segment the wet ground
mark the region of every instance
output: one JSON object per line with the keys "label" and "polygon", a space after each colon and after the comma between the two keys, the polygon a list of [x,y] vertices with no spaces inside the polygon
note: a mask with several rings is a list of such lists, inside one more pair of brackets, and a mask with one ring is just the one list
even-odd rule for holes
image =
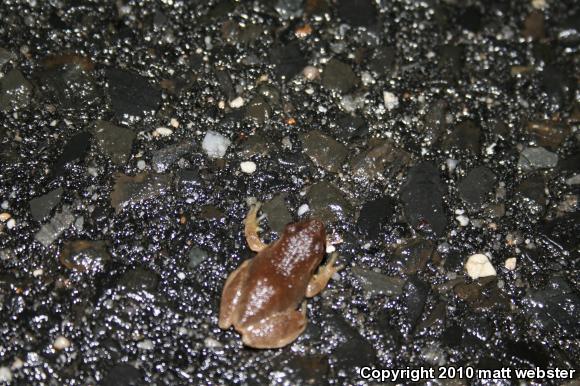
{"label": "wet ground", "polygon": [[[529,368],[578,370],[580,318],[579,274],[580,106],[578,94],[580,10],[578,1],[434,1],[306,0],[234,2],[120,1],[110,2],[2,1],[0,16],[0,383],[6,384],[366,384],[356,369],[367,365],[385,369],[457,367],[480,369]],[[325,221],[331,242],[345,267],[322,294],[308,302],[309,326],[296,342],[282,349],[260,351],[243,347],[238,334],[217,327],[219,297],[227,275],[252,255],[244,241],[242,220],[254,200],[264,201],[264,239],[275,240],[287,223],[314,216]],[[515,379],[478,379],[433,380],[433,384],[511,384]],[[535,379],[538,384],[576,384],[571,379]]]}

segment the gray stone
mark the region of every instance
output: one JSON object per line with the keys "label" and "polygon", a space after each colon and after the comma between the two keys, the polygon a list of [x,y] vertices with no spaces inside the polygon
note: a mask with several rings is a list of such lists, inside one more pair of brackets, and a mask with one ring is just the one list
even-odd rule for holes
{"label": "gray stone", "polygon": [[351,67],[347,64],[333,58],[326,65],[322,74],[321,82],[324,87],[331,90],[336,90],[345,93],[353,89],[357,82],[357,78]]}
{"label": "gray stone", "polygon": [[43,221],[50,213],[53,208],[60,202],[63,192],[63,188],[59,187],[43,195],[34,198],[29,202],[31,214],[36,221]]}
{"label": "gray stone", "polygon": [[180,158],[185,155],[191,153],[195,148],[195,144],[191,142],[184,142],[173,145],[157,150],[153,152],[152,161],[152,166],[155,171],[159,173],[163,173],[174,163]]}
{"label": "gray stone", "polygon": [[111,204],[118,213],[127,206],[135,204],[164,194],[170,190],[171,176],[162,174],[151,174],[145,172],[132,176],[128,176],[120,173],[115,176],[115,182],[111,196]]}
{"label": "gray stone", "polygon": [[97,145],[101,152],[102,152],[110,157],[112,162],[118,165],[125,165],[131,155],[132,145],[136,135],[132,130],[122,127],[117,126],[109,122],[99,120],[95,122],[94,135]]}
{"label": "gray stone", "polygon": [[468,204],[471,209],[479,210],[486,200],[487,196],[492,190],[494,187],[496,180],[495,174],[488,168],[484,166],[473,168],[468,174],[458,185],[459,196]]}
{"label": "gray stone", "polygon": [[286,205],[283,194],[276,195],[270,200],[264,203],[262,207],[263,211],[267,214],[268,218],[268,224],[272,230],[280,234],[282,233],[286,225],[292,222],[292,218],[290,213]]}
{"label": "gray stone", "polygon": [[13,69],[0,80],[0,110],[6,112],[15,109],[25,108],[29,103],[30,98],[33,90],[32,84],[27,80],[24,77],[20,71],[16,69]]}
{"label": "gray stone", "polygon": [[188,256],[189,260],[188,262],[188,266],[190,269],[194,269],[200,264],[208,257],[208,253],[204,250],[196,246],[195,246],[189,251]]}
{"label": "gray stone", "polygon": [[389,276],[369,270],[358,267],[352,267],[351,271],[355,278],[366,294],[370,296],[377,295],[396,296],[401,294],[405,283],[404,279],[397,277]]}
{"label": "gray stone", "polygon": [[327,182],[323,181],[324,182],[319,182],[311,186],[307,194],[307,196],[313,216],[325,222],[333,222],[341,218],[349,218],[352,214],[352,207],[339,189]]}
{"label": "gray stone", "polygon": [[347,150],[345,146],[339,142],[317,130],[313,130],[301,136],[303,144],[304,151],[316,165],[326,170],[334,173],[338,173],[347,155]]}
{"label": "gray stone", "polygon": [[55,240],[59,238],[62,233],[71,226],[75,219],[75,217],[68,206],[64,206],[61,212],[56,213],[50,221],[42,226],[39,231],[35,235],[35,239],[39,242],[45,247],[47,247],[52,244]]}
{"label": "gray stone", "polygon": [[390,141],[383,141],[369,149],[362,152],[353,158],[350,164],[354,176],[359,178],[372,179],[378,178],[384,174],[388,177],[393,177],[405,166],[410,162],[410,156],[406,151],[395,148]]}
{"label": "gray stone", "polygon": [[10,51],[0,47],[0,68],[10,61],[13,60],[17,58],[15,54]]}
{"label": "gray stone", "polygon": [[521,152],[520,157],[517,165],[525,171],[529,171],[539,169],[552,168],[556,166],[558,162],[558,155],[549,151],[542,147],[528,147]]}

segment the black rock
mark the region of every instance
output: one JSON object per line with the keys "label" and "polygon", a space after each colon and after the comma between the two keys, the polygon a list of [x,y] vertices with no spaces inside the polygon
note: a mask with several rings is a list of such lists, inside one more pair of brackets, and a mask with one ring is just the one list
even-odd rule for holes
{"label": "black rock", "polygon": [[428,240],[420,238],[410,240],[396,249],[394,255],[394,261],[397,267],[407,274],[413,274],[422,270],[430,259],[434,251],[434,243]]}
{"label": "black rock", "polygon": [[114,164],[121,166],[125,165],[131,155],[132,145],[136,135],[133,131],[127,128],[117,126],[109,122],[99,120],[95,122],[95,126],[93,131],[95,140],[100,151],[109,156]]}
{"label": "black rock", "polygon": [[333,58],[326,65],[322,74],[321,81],[323,86],[331,90],[336,90],[345,93],[353,89],[357,82],[357,78],[350,65]]}
{"label": "black rock", "polygon": [[388,177],[393,177],[399,173],[411,160],[410,155],[404,150],[396,148],[392,142],[388,140],[384,140],[377,143],[373,143],[369,149],[363,151],[350,160],[350,165],[354,176],[368,180],[374,179],[384,175]]}
{"label": "black rock", "polygon": [[203,190],[203,184],[202,178],[198,170],[192,169],[180,169],[176,177],[176,184],[177,190],[182,196],[186,197],[199,196]]}
{"label": "black rock", "polygon": [[366,202],[361,209],[357,224],[358,228],[361,232],[367,238],[372,240],[377,238],[381,230],[392,216],[394,212],[395,203],[393,199],[389,197],[382,197],[377,199]]}
{"label": "black rock", "polygon": [[580,245],[580,212],[573,212],[557,218],[545,223],[541,228],[542,232],[551,239],[556,241],[570,250],[578,249]]}
{"label": "black rock", "polygon": [[372,0],[339,0],[337,3],[337,9],[339,17],[344,21],[353,26],[371,26],[375,24],[377,20],[378,12]]}
{"label": "black rock", "polygon": [[545,287],[538,290],[532,290],[526,299],[526,309],[530,319],[530,323],[546,331],[552,331],[556,328],[560,329],[560,337],[567,336],[572,338],[576,338],[580,337],[580,308],[577,307],[580,302],[580,296],[573,290],[565,279],[559,276],[554,276]]}
{"label": "black rock", "polygon": [[426,226],[430,228],[439,237],[443,235],[447,224],[447,218],[443,206],[443,195],[445,191],[444,185],[440,178],[438,170],[432,163],[427,162],[423,162],[410,168],[406,181],[401,189],[401,198],[404,208],[404,213],[406,221],[415,228],[422,229]]}
{"label": "black rock", "polygon": [[229,101],[233,100],[236,96],[235,88],[234,87],[230,75],[228,71],[220,69],[215,71],[216,77],[219,83],[220,87],[226,98],[228,102]]}
{"label": "black rock", "polygon": [[482,23],[482,12],[478,7],[474,6],[470,6],[462,10],[459,17],[459,22],[462,27],[468,30],[473,32],[477,32],[481,29]]}
{"label": "black rock", "polygon": [[4,48],[0,47],[0,69],[7,63],[12,60],[16,59],[17,57],[15,54],[8,50]]}
{"label": "black rock", "polygon": [[529,177],[525,180],[520,183],[516,189],[516,193],[520,194],[526,198],[534,202],[538,205],[543,208],[546,204],[547,200],[545,192],[545,181],[542,175],[537,174]]}
{"label": "black rock", "polygon": [[301,136],[304,151],[316,165],[330,172],[337,173],[341,170],[342,165],[347,155],[347,150],[345,146],[339,142],[317,130],[313,130]]}
{"label": "black rock", "polygon": [[471,209],[479,210],[486,200],[489,193],[493,190],[496,180],[495,174],[488,168],[484,166],[480,166],[471,170],[468,174],[458,185],[459,196],[466,202]]}
{"label": "black rock", "polygon": [[266,100],[266,98],[261,95],[258,95],[251,99],[244,109],[244,117],[250,119],[254,120],[260,125],[267,121],[271,115],[271,107]]}
{"label": "black rock", "polygon": [[83,160],[87,153],[90,147],[91,135],[87,132],[80,132],[69,139],[67,143],[64,145],[63,150],[59,158],[55,162],[52,169],[54,174],[58,176],[63,174],[67,165],[72,162],[79,160]]}
{"label": "black rock", "polygon": [[152,291],[156,290],[159,281],[159,277],[156,273],[149,270],[143,267],[139,266],[129,270],[121,277],[119,281],[119,285],[124,287],[129,290],[135,290],[133,291],[141,290]]}
{"label": "black rock", "polygon": [[125,363],[121,363],[116,365],[110,369],[101,382],[101,386],[138,386],[143,384],[143,377],[140,371],[134,367],[130,365]]}
{"label": "black rock", "polygon": [[453,45],[449,44],[441,47],[438,51],[438,61],[439,73],[445,78],[449,78],[454,79],[459,77],[463,69],[464,61],[464,49],[462,45]]}
{"label": "black rock", "polygon": [[373,347],[356,329],[352,327],[345,321],[341,315],[334,313],[329,317],[329,322],[334,330],[344,337],[343,343],[338,346],[332,354],[336,361],[336,365],[337,369],[347,372],[353,371],[356,367],[371,366],[377,362],[376,353]]}
{"label": "black rock", "polygon": [[346,141],[349,141],[355,138],[365,138],[368,133],[368,126],[363,118],[358,116],[353,116],[349,114],[343,113],[339,113],[335,121],[336,125],[334,126],[333,133],[336,138]]}
{"label": "black rock", "polygon": [[403,296],[407,309],[407,317],[411,327],[413,330],[422,315],[426,300],[430,290],[429,284],[423,281],[416,276],[412,276],[406,283],[403,292]]}
{"label": "black rock", "polygon": [[551,102],[563,108],[571,99],[575,89],[574,81],[568,76],[566,69],[558,66],[550,65],[546,65],[541,74],[541,83],[543,88]]}
{"label": "black rock", "polygon": [[443,147],[447,149],[455,147],[468,150],[476,154],[480,154],[481,138],[481,129],[476,123],[470,120],[466,120],[457,124],[453,129],[450,135],[447,136],[443,141]]}
{"label": "black rock", "polygon": [[41,196],[36,197],[32,199],[29,203],[32,216],[36,221],[43,221],[50,213],[53,208],[59,203],[64,190],[61,188],[57,188]]}
{"label": "black rock", "polygon": [[195,144],[192,142],[184,142],[168,146],[164,148],[154,151],[152,157],[152,166],[154,170],[158,173],[162,173],[166,171],[170,166],[183,156],[192,152],[195,148]]}
{"label": "black rock", "polygon": [[90,72],[85,70],[80,65],[70,64],[69,65],[61,66],[40,72],[36,77],[38,80],[42,94],[52,103],[58,104],[61,109],[70,110],[81,110],[96,106],[101,103],[103,95],[95,80]]}
{"label": "black rock", "polygon": [[375,72],[379,75],[383,76],[387,75],[392,72],[395,66],[396,62],[396,48],[392,46],[379,47],[378,49],[374,52],[369,64],[370,69]]}
{"label": "black rock", "polygon": [[301,71],[308,63],[297,42],[292,42],[284,46],[277,46],[272,49],[270,53],[270,60],[275,67],[275,72],[278,76],[287,80],[292,78]]}
{"label": "black rock", "polygon": [[59,258],[60,262],[68,269],[73,269],[93,275],[104,272],[106,266],[111,259],[108,249],[108,245],[105,241],[97,240],[75,240],[65,242]]}
{"label": "black rock", "polygon": [[541,343],[537,342],[516,341],[508,339],[506,343],[506,357],[517,360],[520,366],[532,367],[536,366],[543,369],[550,367],[551,356],[545,347]]}
{"label": "black rock", "polygon": [[14,109],[24,108],[28,106],[33,89],[32,84],[27,80],[24,77],[20,71],[16,69],[13,69],[4,76],[5,77],[0,78],[0,111],[7,112]]}
{"label": "black rock", "polygon": [[570,155],[563,159],[559,159],[558,164],[558,168],[563,171],[568,172],[572,172],[577,174],[580,173],[580,152],[577,152]]}
{"label": "black rock", "polygon": [[151,85],[147,79],[135,73],[129,71],[117,69],[107,69],[105,73],[108,84],[108,92],[110,99],[112,108],[117,118],[122,121],[131,121],[136,118],[142,118],[148,115],[154,114],[157,110],[161,102],[161,90],[157,87]]}
{"label": "black rock", "polygon": [[448,108],[448,103],[444,100],[435,100],[430,106],[424,118],[424,132],[426,140],[431,144],[435,143],[447,129],[447,124],[446,119]]}

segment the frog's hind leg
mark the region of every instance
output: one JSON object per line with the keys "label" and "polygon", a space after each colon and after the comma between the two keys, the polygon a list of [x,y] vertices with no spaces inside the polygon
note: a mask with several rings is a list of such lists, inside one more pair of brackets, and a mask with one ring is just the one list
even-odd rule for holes
{"label": "frog's hind leg", "polygon": [[242,332],[242,340],[244,344],[250,347],[261,349],[270,349],[283,347],[292,342],[303,332],[307,325],[306,308],[303,306],[301,310],[292,309],[282,312],[276,313],[268,317],[262,319],[253,324],[246,326]]}
{"label": "frog's hind leg", "polygon": [[341,265],[337,266],[335,265],[338,255],[337,253],[333,253],[330,258],[328,262],[324,265],[319,267],[318,273],[312,276],[311,280],[308,284],[306,292],[306,297],[314,297],[324,289],[333,275],[340,270],[345,267]]}
{"label": "frog's hind leg", "polygon": [[257,252],[262,250],[268,246],[262,242],[258,235],[259,227],[257,216],[258,211],[261,205],[259,202],[252,206],[244,221],[245,228],[244,233],[249,247],[252,251]]}
{"label": "frog's hind leg", "polygon": [[230,274],[225,283],[223,289],[220,303],[219,318],[218,324],[221,329],[227,329],[232,325],[235,318],[233,314],[238,307],[242,293],[241,285],[244,281],[247,271],[247,267],[251,259],[243,261],[242,265]]}

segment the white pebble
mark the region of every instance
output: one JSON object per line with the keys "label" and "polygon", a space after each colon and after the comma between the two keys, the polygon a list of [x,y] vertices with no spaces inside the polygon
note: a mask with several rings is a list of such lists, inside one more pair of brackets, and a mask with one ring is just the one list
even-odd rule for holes
{"label": "white pebble", "polygon": [[186,277],[185,273],[181,272],[179,272],[178,271],[177,276],[180,280],[184,280]]}
{"label": "white pebble", "polygon": [[15,219],[11,218],[10,221],[9,219],[6,225],[8,229],[12,229],[15,228],[16,224],[16,223]]}
{"label": "white pebble", "polygon": [[387,110],[391,110],[395,108],[399,105],[399,101],[395,94],[392,93],[388,91],[384,91],[383,93],[384,105],[385,106]]}
{"label": "white pebble", "polygon": [[144,170],[146,167],[146,162],[143,160],[139,160],[137,163],[137,168],[140,170]]}
{"label": "white pebble", "polygon": [[450,173],[454,171],[456,167],[459,162],[458,160],[451,159],[447,159],[446,162],[447,167]]}
{"label": "white pebble", "polygon": [[516,257],[510,257],[512,258],[507,258],[504,263],[505,268],[511,271],[515,270],[517,261]]}
{"label": "white pebble", "polygon": [[481,277],[494,276],[496,275],[496,271],[486,255],[482,254],[475,254],[469,257],[465,265],[466,270],[468,275],[473,279],[477,279]]}
{"label": "white pebble", "polygon": [[458,215],[457,217],[456,215],[456,220],[459,222],[460,226],[464,227],[468,225],[469,223],[469,219],[467,216],[463,215]]}
{"label": "white pebble", "polygon": [[228,148],[231,144],[230,140],[224,136],[214,131],[208,130],[202,142],[202,148],[210,158],[222,158],[225,154]]}
{"label": "white pebble", "polygon": [[208,337],[204,339],[204,343],[206,347],[211,348],[217,348],[222,347],[222,344],[218,341],[213,338],[209,337]]}
{"label": "white pebble", "polygon": [[145,350],[153,350],[154,348],[154,342],[148,339],[145,339],[137,343],[137,347],[140,349]]}
{"label": "white pebble", "polygon": [[53,343],[53,347],[57,350],[62,350],[67,348],[71,346],[71,344],[70,340],[63,336],[58,336]]}
{"label": "white pebble", "polygon": [[326,249],[326,253],[330,254],[331,253],[335,252],[336,250],[335,246],[331,244],[327,244]]}
{"label": "white pebble", "polygon": [[297,215],[300,216],[301,216],[308,212],[310,209],[308,205],[307,204],[303,204],[298,208]]}
{"label": "white pebble", "polygon": [[11,383],[12,379],[12,372],[9,367],[3,366],[1,367],[0,368],[0,383]]}
{"label": "white pebble", "polygon": [[175,128],[178,128],[180,124],[179,121],[175,118],[171,118],[170,121],[170,125]]}
{"label": "white pebble", "polygon": [[8,209],[9,207],[9,202],[6,200],[4,200],[1,205],[0,208],[4,210]]}
{"label": "white pebble", "polygon": [[238,108],[242,107],[245,103],[245,100],[240,96],[237,97],[229,102],[229,106],[232,108]]}
{"label": "white pebble", "polygon": [[245,162],[241,162],[240,165],[242,172],[249,174],[251,174],[255,172],[257,167],[255,163],[251,161],[243,161]]}
{"label": "white pebble", "polygon": [[310,80],[314,80],[318,78],[319,78],[320,74],[319,70],[316,67],[312,66],[305,66],[303,70],[303,75],[305,79]]}
{"label": "white pebble", "polygon": [[35,269],[32,274],[33,274],[34,277],[38,277],[43,275],[43,269]]}
{"label": "white pebble", "polygon": [[169,136],[173,134],[173,130],[169,128],[165,127],[159,127],[155,129],[155,132],[157,135],[165,137],[165,136]]}

